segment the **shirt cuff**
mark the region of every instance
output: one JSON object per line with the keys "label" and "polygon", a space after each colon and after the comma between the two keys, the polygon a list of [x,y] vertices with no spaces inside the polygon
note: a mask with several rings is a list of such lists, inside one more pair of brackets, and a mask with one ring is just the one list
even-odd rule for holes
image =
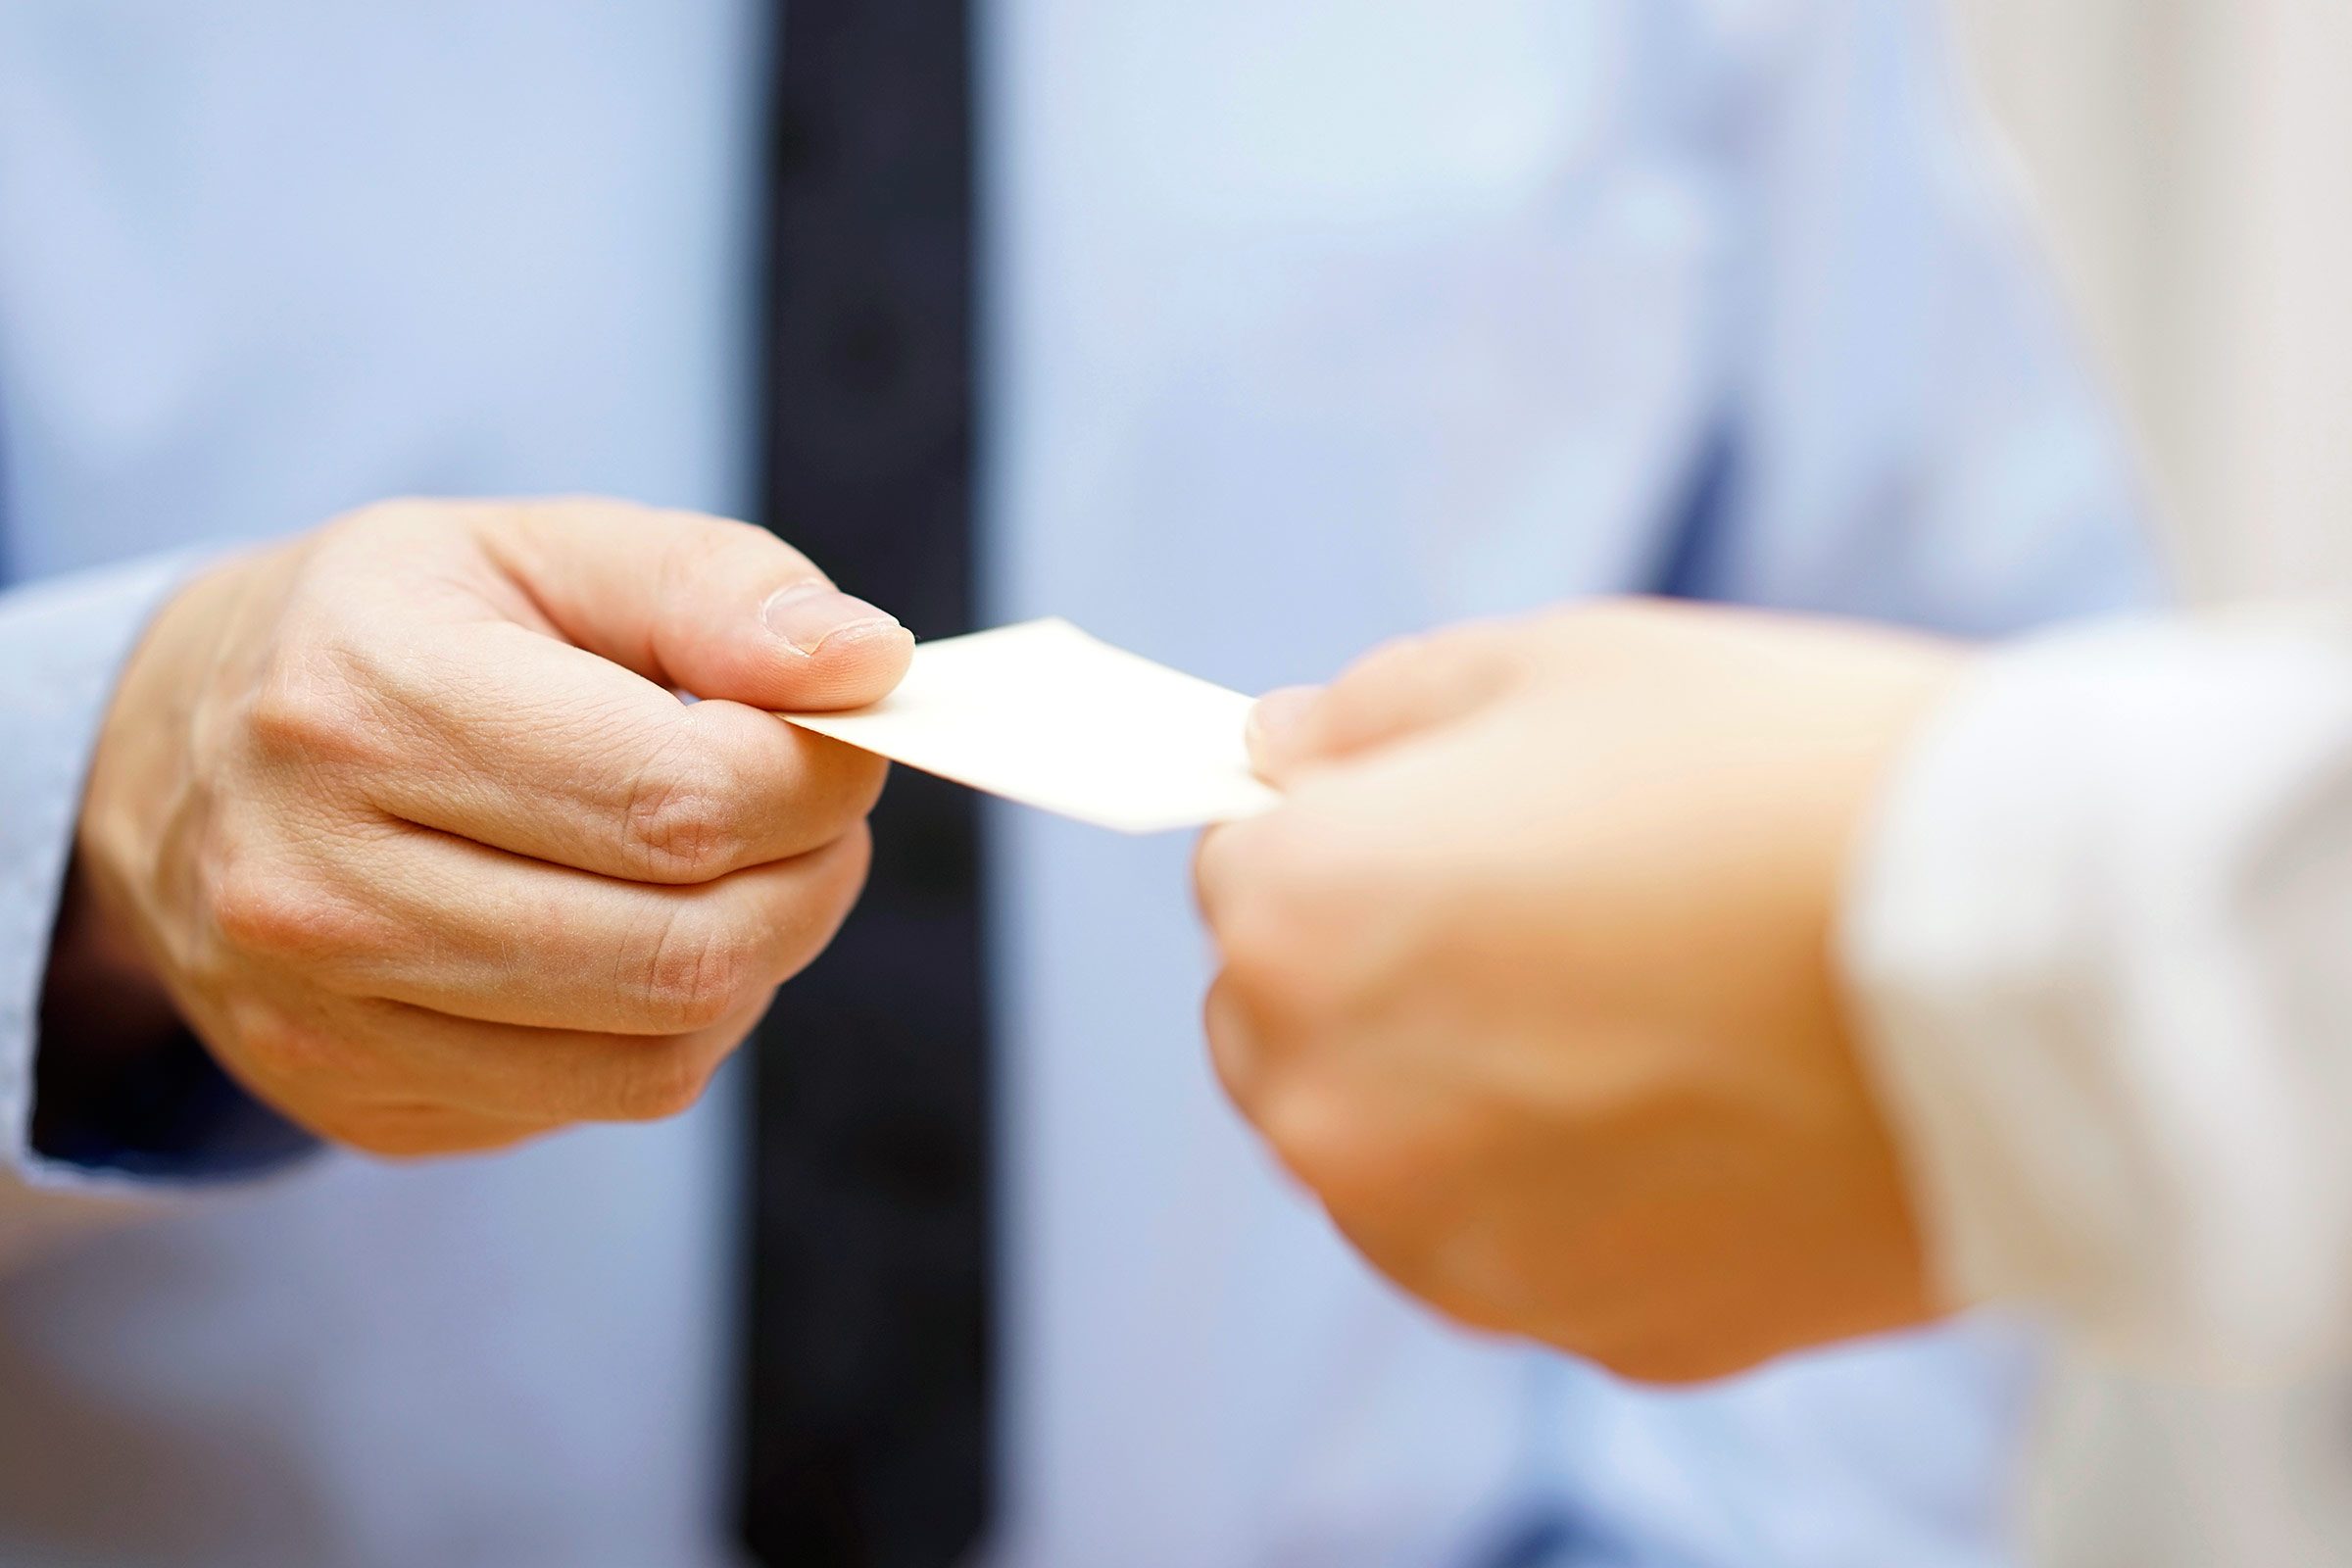
{"label": "shirt cuff", "polygon": [[43,1106],[41,1146],[33,1138],[41,990],[91,755],[122,667],[162,603],[203,563],[175,555],[42,582],[0,597],[0,796],[10,804],[0,821],[0,1209],[19,1230],[25,1206],[48,1195],[76,1209],[112,1194],[132,1195],[147,1185],[247,1175],[284,1163],[315,1147],[311,1140],[233,1084],[191,1035],[176,1043],[130,1083],[72,1106]]}
{"label": "shirt cuff", "polygon": [[2316,617],[2277,612],[2200,622],[2144,620],[2088,627],[1990,655],[1908,752],[1856,857],[1839,935],[1839,957],[1862,1050],[1902,1145],[1935,1262],[1955,1303],[2003,1298],[2038,1308],[2096,1348],[2165,1371],[2267,1374],[2295,1368],[2341,1348],[2352,1271],[2352,1154],[2337,1120],[2352,1096],[2352,1057],[2335,1048],[2352,997],[2334,938],[2352,929],[2352,635]]}

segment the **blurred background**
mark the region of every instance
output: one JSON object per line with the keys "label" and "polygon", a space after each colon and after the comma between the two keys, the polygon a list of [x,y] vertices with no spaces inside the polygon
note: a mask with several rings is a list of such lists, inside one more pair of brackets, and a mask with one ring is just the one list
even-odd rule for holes
{"label": "blurred background", "polygon": [[2352,405],[2352,204],[2344,201],[2352,121],[2352,6],[2321,0],[1952,0],[1965,50],[2050,236],[2093,350],[2132,419],[2183,584],[2198,597],[2352,587],[2352,444],[2344,436]]}

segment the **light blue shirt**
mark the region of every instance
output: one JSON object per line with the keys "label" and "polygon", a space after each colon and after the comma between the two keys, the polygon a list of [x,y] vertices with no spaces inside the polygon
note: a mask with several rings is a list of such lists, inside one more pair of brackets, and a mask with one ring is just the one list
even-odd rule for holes
{"label": "light blue shirt", "polygon": [[[270,1177],[202,1186],[66,1168],[25,1149],[33,1004],[81,771],[113,670],[174,570],[152,553],[295,529],[385,493],[589,490],[738,513],[748,504],[762,10],[745,0],[0,1],[0,511],[14,578],[0,611],[0,1557],[86,1563],[699,1566],[725,1562],[737,1103],[731,1081],[673,1124],[576,1131],[508,1157],[397,1168],[331,1153]],[[992,0],[985,8],[990,377],[984,554],[993,614],[1067,613],[1108,638],[1245,689],[1320,676],[1392,632],[1580,594],[1659,587],[1990,631],[2146,594],[2126,470],[1956,100],[1924,0]],[[1824,1354],[1692,1394],[1640,1393],[1559,1359],[1452,1333],[1371,1279],[1270,1167],[1216,1096],[1194,1021],[1205,966],[1176,840],[1124,841],[1009,808],[992,818],[1003,1043],[1004,1504],[990,1561],[1026,1568],[1613,1563],[1954,1567],[1993,1562],[2004,1469],[2027,1370],[2018,1347],[1982,1325]]]}

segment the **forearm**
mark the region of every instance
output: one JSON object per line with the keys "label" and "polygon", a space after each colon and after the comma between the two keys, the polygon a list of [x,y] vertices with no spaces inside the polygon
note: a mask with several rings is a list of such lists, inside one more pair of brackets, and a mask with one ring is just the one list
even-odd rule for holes
{"label": "forearm", "polygon": [[2352,622],[2276,618],[2110,628],[1997,655],[1930,730],[1895,782],[1853,886],[1843,948],[1859,1023],[1906,1144],[1932,1245],[1955,1297],[2028,1301],[2089,1340],[2166,1369],[2274,1373],[2352,1353]]}

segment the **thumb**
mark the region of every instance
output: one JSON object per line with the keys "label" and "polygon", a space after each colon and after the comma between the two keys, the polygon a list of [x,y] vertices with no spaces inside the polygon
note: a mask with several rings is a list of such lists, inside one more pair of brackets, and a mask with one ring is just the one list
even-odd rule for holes
{"label": "thumb", "polygon": [[747,523],[599,499],[557,499],[486,507],[478,524],[483,545],[569,641],[647,677],[695,695],[772,710],[842,709],[879,701],[905,676],[913,638],[888,612],[840,591],[804,556],[767,531]]}
{"label": "thumb", "polygon": [[1268,694],[1252,710],[1248,733],[1253,767],[1267,781],[1284,786],[1319,766],[1327,766],[1466,717],[1516,687],[1528,667],[1518,635],[1501,624],[1475,624],[1387,643],[1358,661],[1326,688],[1289,688]]}

